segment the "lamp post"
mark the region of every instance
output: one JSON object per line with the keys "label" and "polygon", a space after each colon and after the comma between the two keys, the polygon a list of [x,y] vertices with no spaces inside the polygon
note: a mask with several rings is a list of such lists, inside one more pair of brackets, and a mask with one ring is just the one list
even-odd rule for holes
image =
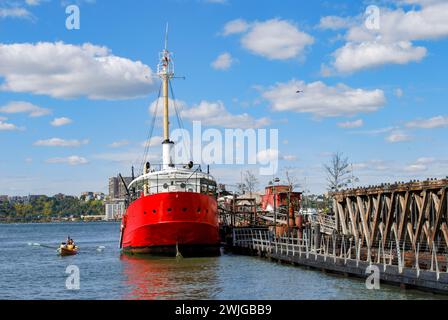
{"label": "lamp post", "polygon": [[[277,183],[277,187],[280,180],[279,178],[275,178],[273,182],[274,182],[274,222],[275,230],[277,230],[277,189],[275,183]],[[275,232],[276,234],[276,231]]]}

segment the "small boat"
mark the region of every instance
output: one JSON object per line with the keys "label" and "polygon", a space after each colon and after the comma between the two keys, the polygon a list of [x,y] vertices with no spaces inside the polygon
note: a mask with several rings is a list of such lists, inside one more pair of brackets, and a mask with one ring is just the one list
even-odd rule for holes
{"label": "small boat", "polygon": [[75,255],[78,253],[79,249],[79,247],[75,245],[61,245],[58,249],[58,254],[62,256],[68,256]]}

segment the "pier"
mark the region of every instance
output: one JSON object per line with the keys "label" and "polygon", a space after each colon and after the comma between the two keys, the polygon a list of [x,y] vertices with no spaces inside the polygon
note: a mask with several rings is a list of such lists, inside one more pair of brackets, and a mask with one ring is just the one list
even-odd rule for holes
{"label": "pier", "polygon": [[[424,181],[414,181],[353,189],[332,193],[332,211],[327,214],[319,214],[315,217],[297,219],[298,212],[294,212],[294,217],[273,224],[267,213],[262,211],[256,212],[252,206],[243,206],[237,202],[233,203],[232,212],[221,208],[222,228],[228,249],[238,254],[255,255],[272,260],[365,279],[371,274],[372,270],[379,270],[380,282],[397,285],[403,288],[414,288],[435,293],[448,294],[448,235],[447,192],[448,180],[430,180]],[[298,224],[292,221],[306,221]]]}

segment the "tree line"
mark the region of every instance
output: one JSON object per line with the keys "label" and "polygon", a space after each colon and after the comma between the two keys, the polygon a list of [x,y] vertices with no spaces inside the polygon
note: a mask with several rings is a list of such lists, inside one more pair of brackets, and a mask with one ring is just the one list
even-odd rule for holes
{"label": "tree line", "polygon": [[6,221],[10,220],[15,221],[48,221],[54,218],[67,218],[69,217],[78,218],[82,215],[104,215],[104,201],[96,200],[85,201],[72,196],[56,197],[40,196],[31,198],[28,202],[18,202],[12,203],[8,201],[0,202],[0,219]]}

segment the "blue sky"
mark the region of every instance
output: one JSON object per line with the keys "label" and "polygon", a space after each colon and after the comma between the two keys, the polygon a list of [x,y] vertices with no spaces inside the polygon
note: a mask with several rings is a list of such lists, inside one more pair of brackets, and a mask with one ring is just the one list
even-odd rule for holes
{"label": "blue sky", "polygon": [[[445,177],[448,173],[448,157],[446,145],[448,118],[446,108],[448,81],[446,76],[448,44],[448,3],[437,0],[370,1],[262,1],[212,0],[118,1],[0,0],[0,194],[14,195],[63,193],[77,195],[83,191],[107,191],[107,178],[121,172],[129,175],[131,165],[140,163],[150,123],[149,105],[156,99],[158,84],[151,80],[162,48],[166,21],[170,24],[169,47],[175,53],[176,73],[188,78],[174,82],[176,96],[183,104],[186,127],[190,128],[191,114],[199,115],[199,119],[220,130],[237,125],[243,128],[271,128],[279,130],[280,167],[292,170],[304,188],[314,192],[324,192],[326,187],[324,165],[332,152],[340,151],[349,157],[360,185],[434,177]],[[212,166],[212,172],[222,182],[232,184],[239,179],[241,170],[255,170],[254,166]],[[80,30],[67,30],[65,7],[76,3],[80,9]],[[366,28],[366,8],[373,4],[379,8],[380,28]],[[261,186],[273,177],[260,177]],[[282,168],[277,175],[284,179]],[[154,135],[161,135],[159,126]]]}

